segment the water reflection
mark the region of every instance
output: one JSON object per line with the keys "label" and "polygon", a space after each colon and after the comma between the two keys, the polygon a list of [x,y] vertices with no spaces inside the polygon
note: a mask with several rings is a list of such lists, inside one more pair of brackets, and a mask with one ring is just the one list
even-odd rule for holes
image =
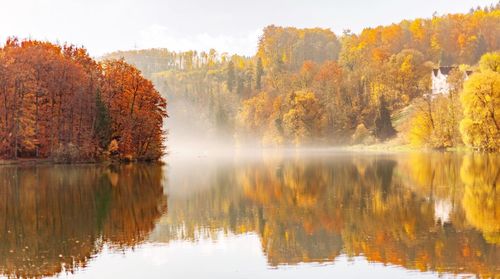
{"label": "water reflection", "polygon": [[[153,241],[168,242],[174,239],[195,240],[201,237],[212,237],[220,231],[235,233],[257,233],[270,266],[291,265],[304,262],[333,262],[341,253],[350,257],[363,256],[372,262],[401,266],[411,270],[458,274],[473,274],[487,278],[500,275],[500,196],[496,191],[499,181],[500,156],[493,154],[474,154],[464,155],[449,153],[419,153],[389,156],[350,155],[273,157],[261,160],[228,160],[214,164],[209,160],[194,166],[190,161],[172,163],[169,205],[169,214],[163,218],[152,237]],[[203,174],[185,176],[184,171],[192,167]]]}
{"label": "water reflection", "polygon": [[[0,261],[0,273],[12,277],[41,277],[93,268],[92,259],[108,252],[108,247],[131,256],[138,250],[147,253],[171,253],[175,257],[184,254],[182,249],[196,249],[179,243],[207,245],[207,239],[229,243],[241,254],[256,246],[264,254],[268,267],[281,269],[285,266],[307,263],[335,264],[348,258],[355,262],[365,262],[398,266],[412,272],[433,272],[459,275],[471,274],[484,278],[500,276],[500,196],[498,192],[500,156],[496,154],[423,153],[391,155],[342,154],[301,154],[277,156],[206,158],[168,158],[168,166],[146,165],[129,165],[116,167],[78,166],[0,167]],[[240,270],[243,266],[262,264],[258,262],[246,261],[233,269]],[[186,257],[184,266],[204,266]],[[146,273],[148,266],[131,261]],[[218,257],[209,259],[216,263],[225,261]],[[255,277],[274,277],[266,273]],[[95,270],[92,274],[102,274],[103,270]],[[147,241],[156,245],[139,245]],[[176,247],[174,251],[164,246]]]}
{"label": "water reflection", "polygon": [[104,242],[118,249],[134,246],[145,239],[153,228],[157,220],[166,209],[166,198],[163,194],[162,181],[162,167],[155,166],[127,165],[118,167],[75,166],[5,167],[0,168],[0,240],[0,271],[4,276],[29,278],[56,275],[62,271],[72,272],[78,268],[86,266],[90,258],[101,251]]}

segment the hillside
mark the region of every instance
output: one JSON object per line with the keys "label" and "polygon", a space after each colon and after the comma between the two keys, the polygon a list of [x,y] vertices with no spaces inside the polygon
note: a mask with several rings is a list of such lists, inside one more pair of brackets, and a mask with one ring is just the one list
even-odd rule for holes
{"label": "hillside", "polygon": [[[362,123],[380,141],[392,138],[395,134],[388,115],[398,118],[396,114],[429,91],[431,86],[430,75],[432,69],[439,65],[465,65],[476,66],[483,54],[500,50],[500,6],[473,10],[466,14],[452,14],[402,21],[396,24],[365,29],[359,34],[345,32],[339,35],[327,29],[301,29],[290,27],[267,26],[259,42],[257,53],[251,57],[219,53],[215,50],[199,53],[194,51],[174,52],[163,49],[138,50],[112,53],[103,58],[123,58],[143,71],[146,76],[152,79],[161,93],[169,99],[172,112],[170,137],[174,140],[183,133],[208,134],[213,138],[235,139],[239,144],[282,145],[286,144],[303,145],[317,143],[332,145],[349,144],[357,127]],[[197,132],[202,126],[207,131]]]}

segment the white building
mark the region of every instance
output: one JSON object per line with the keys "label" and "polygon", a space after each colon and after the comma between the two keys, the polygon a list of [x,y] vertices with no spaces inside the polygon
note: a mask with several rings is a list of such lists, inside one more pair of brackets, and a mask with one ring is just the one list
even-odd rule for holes
{"label": "white building", "polygon": [[[459,67],[453,66],[441,66],[443,67],[436,68],[432,70],[432,92],[431,96],[436,97],[434,96],[443,95],[448,95],[450,90],[450,84],[449,84],[447,79],[450,73],[453,69],[457,69]],[[472,73],[472,71],[464,71],[465,79],[467,79]]]}

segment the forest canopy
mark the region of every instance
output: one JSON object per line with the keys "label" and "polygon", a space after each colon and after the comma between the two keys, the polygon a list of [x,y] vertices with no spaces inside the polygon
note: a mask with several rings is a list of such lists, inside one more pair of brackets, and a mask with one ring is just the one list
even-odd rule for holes
{"label": "forest canopy", "polygon": [[[255,56],[249,57],[219,53],[213,49],[207,52],[173,52],[166,49],[141,50],[111,53],[104,58],[123,58],[143,71],[170,100],[170,107],[179,123],[191,127],[203,127],[205,131],[220,138],[234,138],[237,144],[282,145],[375,143],[396,137],[403,143],[433,147],[450,147],[470,142],[459,128],[463,113],[460,97],[464,80],[456,79],[453,100],[432,100],[432,112],[419,113],[430,100],[422,100],[431,91],[431,70],[440,66],[452,66],[476,72],[482,55],[500,50],[500,5],[473,9],[467,14],[450,14],[424,19],[404,20],[396,24],[365,29],[357,35],[347,30],[339,36],[328,29],[315,28],[303,29],[270,25],[264,29]],[[443,122],[433,131],[425,130],[434,115]],[[450,120],[436,114],[452,108],[454,118]],[[420,129],[411,131],[406,123],[411,122]]]}
{"label": "forest canopy", "polygon": [[0,50],[0,159],[39,158],[68,162],[83,161],[94,161],[109,157],[124,160],[157,160],[164,152],[164,142],[163,119],[166,115],[166,101],[154,87],[152,82],[144,78],[138,69],[122,60],[109,60],[98,62],[91,58],[85,49],[71,45],[57,45],[48,42],[10,38]]}

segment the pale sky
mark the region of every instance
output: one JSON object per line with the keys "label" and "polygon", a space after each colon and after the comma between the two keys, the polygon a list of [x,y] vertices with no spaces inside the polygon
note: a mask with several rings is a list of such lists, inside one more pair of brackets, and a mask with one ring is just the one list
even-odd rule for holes
{"label": "pale sky", "polygon": [[491,0],[308,0],[250,0],[244,1],[232,0],[35,0],[0,0],[0,39],[2,44],[8,36],[65,42],[87,47],[92,56],[99,56],[110,51],[162,47],[175,50],[207,50],[211,48],[232,53],[247,55],[254,54],[262,28],[271,24],[285,26],[330,28],[339,35],[346,28],[358,33],[365,27],[388,24],[418,17],[431,17],[434,12],[440,14],[466,12],[472,7],[489,5],[498,2]]}

